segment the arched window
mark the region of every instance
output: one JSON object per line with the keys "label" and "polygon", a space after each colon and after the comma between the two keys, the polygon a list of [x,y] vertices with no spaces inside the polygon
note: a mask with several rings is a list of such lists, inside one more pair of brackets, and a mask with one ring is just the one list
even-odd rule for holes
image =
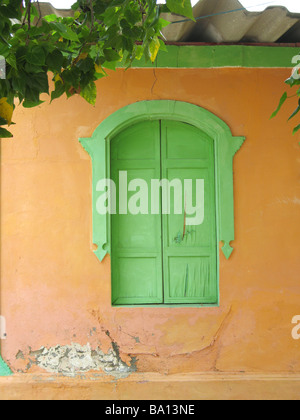
{"label": "arched window", "polygon": [[116,112],[101,124],[90,139],[79,139],[92,158],[93,170],[93,241],[98,247],[96,254],[101,261],[108,251],[111,255],[112,271],[112,304],[117,305],[218,304],[218,242],[223,241],[223,252],[228,259],[232,251],[230,243],[234,238],[232,158],[245,139],[241,137],[233,137],[227,125],[214,115],[195,105],[172,101],[147,101],[130,105]]}

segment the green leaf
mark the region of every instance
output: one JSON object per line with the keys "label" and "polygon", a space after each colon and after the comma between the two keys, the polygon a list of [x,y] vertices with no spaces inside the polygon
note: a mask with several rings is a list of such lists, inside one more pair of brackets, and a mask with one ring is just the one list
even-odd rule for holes
{"label": "green leaf", "polygon": [[36,7],[32,4],[31,7],[31,16],[34,17],[39,17],[39,13]]}
{"label": "green leaf", "polygon": [[158,30],[160,31],[166,27],[171,24],[171,22],[166,20],[162,18],[160,18],[158,24]]}
{"label": "green leaf", "polygon": [[88,57],[85,59],[79,60],[77,64],[76,65],[83,73],[87,73],[93,69],[94,69],[94,61],[89,57]]}
{"label": "green leaf", "polygon": [[26,101],[34,103],[38,103],[40,99],[40,94],[39,90],[31,88],[30,88],[27,86],[26,85],[25,95],[22,95],[25,97]]}
{"label": "green leaf", "polygon": [[25,77],[23,77],[23,73],[20,72],[18,76],[20,77],[14,77],[12,80],[12,86],[16,93],[20,93],[24,96],[25,95],[26,85]]}
{"label": "green leaf", "polygon": [[47,73],[43,72],[39,73],[37,73],[33,75],[30,74],[26,75],[26,81],[28,88],[39,91],[41,93],[47,93],[49,92],[49,88],[48,79]]}
{"label": "green leaf", "polygon": [[24,29],[22,28],[18,29],[15,33],[15,37],[19,38],[20,39],[25,39],[26,37],[26,33]]}
{"label": "green leaf", "polygon": [[32,108],[40,105],[45,102],[40,100],[37,102],[26,100],[22,104],[24,108]]}
{"label": "green leaf", "polygon": [[72,11],[73,10],[77,10],[80,6],[80,1],[79,1],[75,3],[71,6]]}
{"label": "green leaf", "polygon": [[113,70],[115,71],[118,64],[119,64],[119,60],[117,61],[110,61],[112,62],[105,61],[102,66],[103,67],[107,69]]}
{"label": "green leaf", "polygon": [[96,105],[97,91],[97,90],[96,86],[94,82],[91,82],[91,83],[81,90],[80,95],[89,103],[94,106]]}
{"label": "green leaf", "polygon": [[8,45],[0,43],[0,55],[6,58],[7,58],[10,52],[10,49]]}
{"label": "green leaf", "polygon": [[48,22],[54,22],[58,20],[58,18],[55,14],[52,14],[45,16],[42,18]]}
{"label": "green leaf", "polygon": [[295,86],[296,85],[300,85],[300,79],[296,79],[291,76],[291,77],[286,80],[285,83],[289,85],[291,87]]}
{"label": "green leaf", "polygon": [[299,99],[298,104],[299,104],[295,111],[293,113],[288,119],[288,121],[290,120],[298,114],[300,110],[300,101]]}
{"label": "green leaf", "polygon": [[7,120],[2,117],[0,117],[0,125],[8,125],[8,124]]}
{"label": "green leaf", "polygon": [[285,92],[282,96],[279,102],[278,108],[276,110],[271,116],[270,119],[274,118],[278,113],[287,99],[288,97],[287,92]]}
{"label": "green leaf", "polygon": [[1,127],[0,128],[0,138],[12,138],[13,136],[9,131]]}
{"label": "green leaf", "polygon": [[26,61],[31,64],[38,66],[43,66],[45,63],[45,53],[44,49],[40,46],[36,45],[38,46],[34,46],[27,52],[26,57]]}
{"label": "green leaf", "polygon": [[135,57],[137,60],[141,60],[142,56],[143,58],[144,51],[144,47],[142,45],[138,45],[136,46]]}
{"label": "green leaf", "polygon": [[24,68],[27,73],[39,73],[43,72],[43,71],[42,67],[38,66],[35,65],[30,63],[26,63]]}
{"label": "green leaf", "polygon": [[16,56],[14,55],[10,55],[6,58],[6,62],[12,67],[16,70],[17,70]]}
{"label": "green leaf", "polygon": [[29,29],[27,33],[30,37],[31,38],[36,37],[40,35],[43,35],[45,32],[43,26],[36,27],[34,26]]}
{"label": "green leaf", "polygon": [[168,52],[167,46],[166,45],[163,40],[159,39],[160,45],[160,51],[167,52]]}
{"label": "green leaf", "polygon": [[152,40],[149,45],[150,58],[152,62],[153,64],[157,56],[158,52],[160,48],[160,42],[157,36],[155,36]]}
{"label": "green leaf", "polygon": [[[80,79],[80,74],[81,76],[80,70],[76,67],[71,67],[73,68],[64,71],[63,74],[63,79],[64,83],[70,87],[78,88],[79,87]],[[66,91],[68,90],[66,87]]]}
{"label": "green leaf", "polygon": [[9,5],[5,4],[7,5],[1,6],[1,13],[4,17],[11,18],[18,18],[18,11],[16,11],[16,8],[10,5]]}
{"label": "green leaf", "polygon": [[61,81],[57,81],[56,83],[55,81],[55,90],[51,92],[51,102],[55,99],[59,98],[60,97],[64,94],[65,90],[65,87]]}
{"label": "green leaf", "polygon": [[300,129],[300,123],[299,125],[295,127],[293,131],[293,135],[295,135]]}
{"label": "green leaf", "polygon": [[50,25],[52,28],[53,29],[59,33],[64,39],[72,41],[79,42],[79,40],[78,36],[70,27],[63,24],[64,23],[56,22],[51,22]]}
{"label": "green leaf", "polygon": [[49,54],[48,55],[46,59],[46,63],[50,70],[60,72],[63,65],[64,58],[62,52],[57,49],[54,50],[54,51]]}
{"label": "green leaf", "polygon": [[120,58],[120,56],[118,52],[112,49],[105,49],[104,52],[105,57],[106,61],[118,61]]}
{"label": "green leaf", "polygon": [[166,2],[167,6],[170,11],[171,12],[179,15],[184,16],[195,21],[193,14],[193,9],[190,0],[167,0]]}

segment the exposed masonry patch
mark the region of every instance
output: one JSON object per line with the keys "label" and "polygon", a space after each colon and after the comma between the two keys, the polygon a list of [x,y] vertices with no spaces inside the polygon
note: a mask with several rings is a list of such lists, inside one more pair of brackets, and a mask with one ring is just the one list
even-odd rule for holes
{"label": "exposed masonry patch", "polygon": [[61,374],[65,376],[76,376],[76,374],[92,371],[103,371],[104,373],[112,375],[118,378],[126,377],[136,371],[136,359],[132,358],[130,366],[123,362],[120,357],[118,347],[115,342],[112,349],[106,354],[98,347],[96,350],[92,350],[89,343],[83,347],[75,342],[70,345],[52,347],[48,349],[44,347],[35,352],[31,352],[30,355],[35,357],[35,364],[49,372]]}
{"label": "exposed masonry patch", "polygon": [[17,361],[19,359],[25,360],[25,359],[24,355],[22,351],[19,351],[16,356]]}

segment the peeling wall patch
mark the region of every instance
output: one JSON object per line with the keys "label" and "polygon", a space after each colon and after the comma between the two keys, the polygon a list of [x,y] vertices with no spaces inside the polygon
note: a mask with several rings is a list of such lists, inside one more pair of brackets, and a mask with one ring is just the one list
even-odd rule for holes
{"label": "peeling wall patch", "polygon": [[71,345],[51,347],[50,349],[42,348],[37,352],[35,352],[36,361],[36,365],[44,369],[49,372],[61,374],[65,376],[74,376],[77,374],[90,371],[97,371],[102,370],[104,373],[112,375],[118,378],[126,377],[136,370],[135,365],[135,360],[133,360],[130,366],[123,362],[115,348],[110,349],[106,355],[99,347],[95,350],[92,350],[89,343],[83,346],[73,342]]}

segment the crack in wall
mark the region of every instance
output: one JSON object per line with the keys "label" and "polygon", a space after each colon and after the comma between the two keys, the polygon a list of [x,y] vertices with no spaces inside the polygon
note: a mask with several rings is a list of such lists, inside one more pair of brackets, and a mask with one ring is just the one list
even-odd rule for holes
{"label": "crack in wall", "polygon": [[190,356],[194,354],[198,354],[214,347],[220,337],[221,334],[225,328],[228,323],[229,318],[231,317],[232,311],[232,307],[231,305],[228,311],[221,322],[221,323],[216,332],[213,336],[211,342],[207,345],[206,346],[196,350],[190,352],[178,353],[173,353],[170,355],[171,357],[186,356]]}
{"label": "crack in wall", "polygon": [[154,96],[154,95],[158,98],[160,99],[160,97],[156,92],[155,94],[154,89],[156,85],[158,82],[158,78],[156,72],[156,68],[153,68],[153,72],[154,80],[153,84],[151,88],[151,95]]}

